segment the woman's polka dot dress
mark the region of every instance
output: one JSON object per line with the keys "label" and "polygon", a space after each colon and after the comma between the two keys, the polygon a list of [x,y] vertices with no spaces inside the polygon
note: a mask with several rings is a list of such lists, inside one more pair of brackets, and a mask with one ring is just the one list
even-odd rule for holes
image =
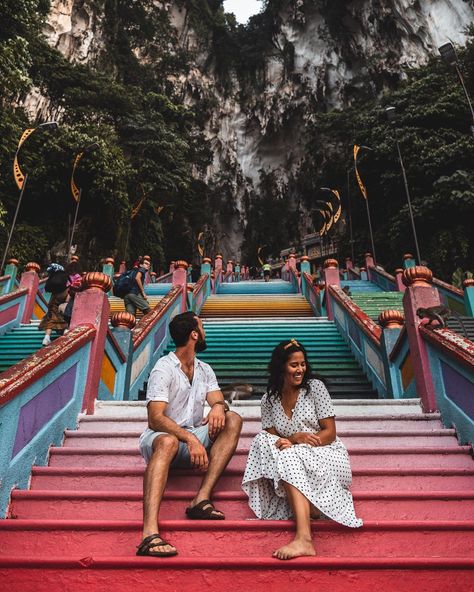
{"label": "woman's polka dot dress", "polygon": [[[262,430],[254,439],[250,450],[242,485],[243,489],[249,497],[249,505],[259,519],[279,520],[292,518],[292,513],[281,481],[289,483],[301,491],[317,509],[329,518],[349,527],[360,527],[363,523],[355,514],[352,497],[348,489],[352,480],[352,476],[348,454],[346,448],[338,438],[331,444],[319,447],[314,447],[308,444],[298,444],[282,451],[274,446],[279,437]],[[310,380],[308,391],[301,389],[291,420],[285,413],[279,399],[270,400],[265,394],[261,400],[262,429],[274,427],[282,437],[289,437],[297,432],[317,432],[321,429],[317,420],[335,416],[334,408],[325,385],[320,380]]]}

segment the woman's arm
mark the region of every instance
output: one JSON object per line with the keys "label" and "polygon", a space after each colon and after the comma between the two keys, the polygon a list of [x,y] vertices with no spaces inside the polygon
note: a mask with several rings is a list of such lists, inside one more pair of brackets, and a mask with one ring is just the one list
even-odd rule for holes
{"label": "woman's arm", "polygon": [[302,432],[298,432],[292,435],[289,439],[293,444],[309,444],[313,446],[324,446],[332,443],[336,438],[336,431],[335,418],[333,417],[318,420],[321,429],[318,433]]}

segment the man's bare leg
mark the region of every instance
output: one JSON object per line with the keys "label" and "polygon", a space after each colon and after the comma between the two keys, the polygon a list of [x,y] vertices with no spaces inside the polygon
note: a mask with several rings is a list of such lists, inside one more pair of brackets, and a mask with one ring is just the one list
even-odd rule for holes
{"label": "man's bare leg", "polygon": [[312,556],[316,555],[312,540],[312,536],[310,518],[310,502],[297,488],[286,482],[282,482],[293,512],[296,523],[296,534],[294,540],[290,543],[276,550],[273,554],[274,557],[281,559],[289,559],[301,556]]}
{"label": "man's bare leg", "polygon": [[[162,435],[155,438],[153,442],[153,454],[147,466],[144,477],[143,490],[143,538],[159,532],[158,521],[158,514],[167,480],[168,476],[169,468],[178,450],[179,442],[175,436],[171,435]],[[158,552],[162,551],[166,552],[176,550],[172,545],[156,545],[151,547],[151,551]]]}
{"label": "man's bare leg", "polygon": [[242,418],[236,413],[229,411],[226,415],[226,421],[224,429],[217,437],[211,448],[209,455],[209,465],[206,474],[196,495],[189,506],[192,507],[204,500],[211,499],[212,492],[219,479],[236,450],[239,439],[242,426]]}

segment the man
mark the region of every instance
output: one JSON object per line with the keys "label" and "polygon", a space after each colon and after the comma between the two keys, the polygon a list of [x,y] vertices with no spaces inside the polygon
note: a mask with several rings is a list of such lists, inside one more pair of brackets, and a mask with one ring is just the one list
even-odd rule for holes
{"label": "man", "polygon": [[262,268],[265,282],[267,282],[270,280],[271,266],[268,262],[264,264]]}
{"label": "man", "polygon": [[[215,508],[211,501],[213,489],[236,449],[243,421],[239,415],[229,410],[211,367],[196,358],[196,354],[206,349],[205,334],[201,320],[192,311],[175,316],[169,326],[170,334],[176,346],[176,350],[158,360],[150,375],[147,390],[148,427],[140,437],[140,450],[147,463],[144,479],[143,538],[136,555],[163,557],[177,555],[177,548],[161,538],[157,524],[159,510],[170,467],[195,468],[206,471],[199,489],[186,510],[187,516],[192,519],[221,520],[225,518],[224,514]],[[206,401],[212,409],[203,421],[204,405]]]}
{"label": "man", "polygon": [[145,315],[151,310],[144,290],[145,278],[146,274],[150,269],[151,265],[149,260],[144,259],[139,265],[138,269],[134,272],[132,288],[129,293],[124,296],[125,307],[128,312],[136,316],[137,309],[141,310]]}

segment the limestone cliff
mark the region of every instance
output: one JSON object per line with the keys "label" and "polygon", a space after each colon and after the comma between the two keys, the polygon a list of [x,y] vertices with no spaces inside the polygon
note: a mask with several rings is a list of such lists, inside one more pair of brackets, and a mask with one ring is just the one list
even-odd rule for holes
{"label": "limestone cliff", "polygon": [[[297,199],[288,193],[288,180],[297,171],[305,149],[305,127],[317,112],[344,106],[361,97],[372,97],[395,85],[404,78],[406,70],[426,63],[430,56],[437,53],[437,47],[448,40],[463,43],[465,27],[474,20],[474,2],[464,0],[276,0],[269,2],[273,29],[272,48],[264,58],[264,68],[256,74],[257,85],[254,91],[232,71],[229,76],[230,84],[224,86],[215,68],[216,56],[212,56],[212,43],[195,28],[189,14],[189,1],[157,2],[153,3],[168,12],[170,25],[174,28],[175,47],[187,50],[191,68],[185,73],[169,77],[172,92],[190,106],[201,109],[207,104],[203,117],[205,134],[212,148],[213,161],[207,172],[207,181],[226,203],[226,214],[215,222],[224,236],[220,244],[226,255],[238,256],[241,248],[248,204],[259,190],[262,174],[271,175],[273,190],[282,197]],[[102,3],[89,0],[52,0],[50,14],[45,32],[50,43],[71,61],[95,63],[105,52]],[[47,99],[32,91],[25,104],[31,113],[47,109]],[[149,60],[146,48],[136,47],[135,54]]]}

